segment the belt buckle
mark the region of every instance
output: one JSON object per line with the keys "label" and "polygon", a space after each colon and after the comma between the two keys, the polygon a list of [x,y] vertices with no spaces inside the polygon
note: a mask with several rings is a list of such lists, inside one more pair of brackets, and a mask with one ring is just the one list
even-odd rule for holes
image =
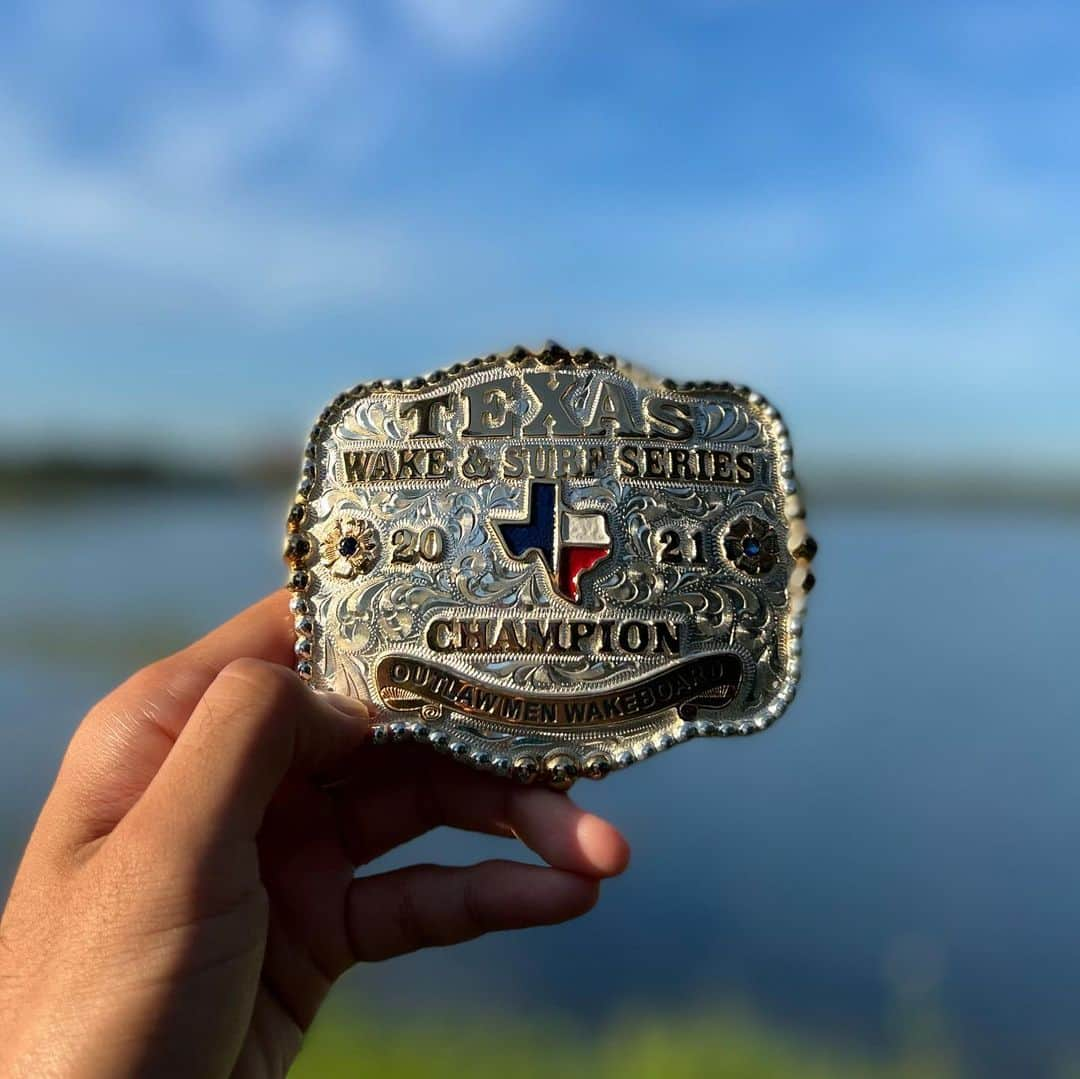
{"label": "belt buckle", "polygon": [[756,392],[729,383],[661,381],[613,356],[549,345],[478,358],[417,379],[368,382],[340,395],[319,416],[306,447],[297,496],[288,514],[286,547],[298,673],[313,686],[372,699],[384,712],[373,733],[376,742],[417,741],[483,770],[565,789],[580,775],[595,779],[699,735],[747,735],[767,728],[791,703],[799,676],[803,617],[814,552],[793,472],[790,437],[778,412]]}

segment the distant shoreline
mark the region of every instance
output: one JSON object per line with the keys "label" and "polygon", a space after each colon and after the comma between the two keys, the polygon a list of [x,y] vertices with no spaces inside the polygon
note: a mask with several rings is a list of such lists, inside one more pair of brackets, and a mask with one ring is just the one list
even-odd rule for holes
{"label": "distant shoreline", "polygon": [[[240,495],[245,493],[275,495],[287,500],[297,476],[293,467],[275,463],[236,467],[230,470],[164,465],[128,458],[53,457],[0,461],[0,508],[51,501],[81,501],[105,495]],[[832,468],[805,470],[800,481],[809,506],[919,506],[961,509],[989,508],[996,506],[1025,507],[1080,513],[1080,475],[1055,477],[1011,475],[1003,477],[981,472],[957,472],[917,477],[889,470],[871,471]]]}

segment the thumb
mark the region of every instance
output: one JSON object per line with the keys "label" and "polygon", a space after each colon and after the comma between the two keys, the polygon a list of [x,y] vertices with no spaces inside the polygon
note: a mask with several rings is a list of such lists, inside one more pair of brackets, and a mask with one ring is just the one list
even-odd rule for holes
{"label": "thumb", "polygon": [[254,838],[277,788],[289,774],[313,778],[363,743],[370,729],[371,705],[339,694],[315,694],[286,668],[262,660],[240,659],[226,665],[206,690],[145,793],[129,816],[132,827],[165,823],[172,843],[199,850],[221,840]]}

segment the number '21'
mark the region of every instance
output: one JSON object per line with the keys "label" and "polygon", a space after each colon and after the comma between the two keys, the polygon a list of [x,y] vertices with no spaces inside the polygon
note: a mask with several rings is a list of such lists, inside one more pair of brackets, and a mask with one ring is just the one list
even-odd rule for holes
{"label": "number '21'", "polygon": [[674,529],[665,529],[658,534],[659,552],[659,561],[666,563],[702,566],[706,565],[703,536],[701,530],[694,530],[687,535],[691,550],[688,558],[682,536]]}

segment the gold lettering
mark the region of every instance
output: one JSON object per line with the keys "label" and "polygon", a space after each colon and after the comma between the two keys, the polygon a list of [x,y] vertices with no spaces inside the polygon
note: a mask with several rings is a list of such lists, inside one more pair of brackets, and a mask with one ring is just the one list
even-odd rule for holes
{"label": "gold lettering", "polygon": [[604,723],[623,719],[644,717],[701,696],[713,707],[723,707],[734,699],[742,678],[742,663],[736,655],[724,653],[685,660],[673,668],[618,689],[585,695],[536,697],[514,695],[474,682],[420,660],[386,656],[376,669],[376,684],[380,691],[393,687],[398,691],[412,692],[426,702],[455,708],[467,715],[535,726],[565,726]]}

